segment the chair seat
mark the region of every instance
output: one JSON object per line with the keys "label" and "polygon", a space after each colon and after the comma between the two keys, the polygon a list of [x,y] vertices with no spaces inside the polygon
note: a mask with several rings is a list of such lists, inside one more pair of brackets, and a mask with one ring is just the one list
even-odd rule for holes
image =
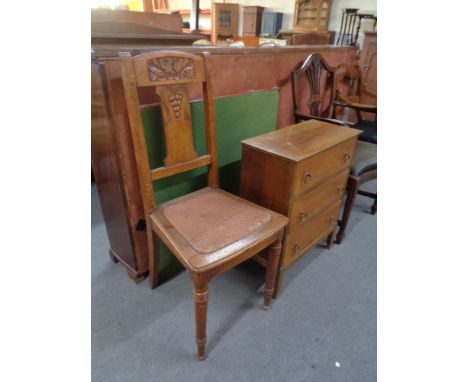
{"label": "chair seat", "polygon": [[359,140],[372,143],[377,144],[377,122],[375,121],[374,121],[363,120],[351,126],[354,128],[362,131],[363,133],[359,136]]}
{"label": "chair seat", "polygon": [[358,176],[366,172],[377,168],[377,145],[369,142],[357,141],[357,142],[352,162],[352,167],[349,175]]}
{"label": "chair seat", "polygon": [[208,187],[160,205],[151,216],[153,225],[158,235],[182,262],[185,266],[194,271],[206,270],[228,260],[237,253],[279,231],[287,222],[286,218],[276,213],[221,190]]}

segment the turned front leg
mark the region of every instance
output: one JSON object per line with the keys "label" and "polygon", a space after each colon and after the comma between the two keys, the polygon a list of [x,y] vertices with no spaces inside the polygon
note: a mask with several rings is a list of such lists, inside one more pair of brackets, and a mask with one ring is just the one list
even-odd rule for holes
{"label": "turned front leg", "polygon": [[283,229],[277,239],[270,247],[267,262],[266,279],[264,293],[264,300],[263,309],[270,309],[272,297],[275,291],[275,286],[276,280],[278,276],[279,265],[282,247]]}
{"label": "turned front leg", "polygon": [[208,292],[208,287],[209,286],[205,285],[200,287],[195,287],[193,294],[193,298],[195,310],[196,332],[196,341],[198,350],[198,354],[199,360],[204,360],[206,357],[205,353],[206,335],[206,322],[207,314]]}

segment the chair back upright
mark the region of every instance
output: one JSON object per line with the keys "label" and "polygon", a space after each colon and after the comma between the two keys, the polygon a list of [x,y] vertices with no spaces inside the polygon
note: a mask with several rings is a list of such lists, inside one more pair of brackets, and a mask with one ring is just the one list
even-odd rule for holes
{"label": "chair back upright", "polygon": [[[303,109],[307,107],[311,116],[323,118],[333,118],[334,114],[334,100],[335,90],[334,73],[335,69],[329,65],[319,53],[314,53],[309,55],[301,66],[292,72],[292,81],[294,110],[297,122],[300,115],[304,116]],[[305,87],[302,78],[307,77],[308,81]]]}
{"label": "chair back upright", "polygon": [[[197,55],[182,52],[162,51],[142,54],[132,57],[130,53],[124,52],[119,54],[120,65],[134,151],[141,193],[146,217],[155,209],[155,203],[153,193],[153,181],[204,166],[208,166],[208,185],[216,189],[219,183],[218,178],[217,152],[214,113],[214,102],[210,72],[211,63],[208,53]],[[156,95],[160,96],[163,129],[166,154],[163,166],[156,168],[150,168],[139,99],[138,88],[153,87]],[[189,100],[189,92],[191,85],[201,82],[203,90],[205,125],[206,155],[198,155],[194,148],[191,114]]]}
{"label": "chair back upright", "polygon": [[358,65],[340,64],[337,68],[335,74],[335,87],[337,94],[337,98],[343,97],[353,102],[359,102],[362,84],[362,74],[360,69]]}

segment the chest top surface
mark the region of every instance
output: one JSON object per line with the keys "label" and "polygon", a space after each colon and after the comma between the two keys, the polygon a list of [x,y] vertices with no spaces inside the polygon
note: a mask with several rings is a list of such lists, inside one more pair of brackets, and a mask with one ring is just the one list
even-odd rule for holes
{"label": "chest top surface", "polygon": [[352,128],[340,126],[325,122],[314,120],[310,120],[241,141],[243,145],[251,148],[260,151],[296,162],[301,161],[318,153],[359,135],[361,131]]}

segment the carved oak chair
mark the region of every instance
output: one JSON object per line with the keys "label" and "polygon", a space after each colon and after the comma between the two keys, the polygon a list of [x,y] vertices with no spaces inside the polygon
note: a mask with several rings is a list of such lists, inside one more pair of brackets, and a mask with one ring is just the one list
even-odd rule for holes
{"label": "carved oak chair", "polygon": [[[340,106],[344,108],[343,117],[344,122],[356,129],[363,131],[359,138],[360,140],[377,144],[377,123],[376,119],[377,111],[377,107],[376,102],[377,98],[377,94],[368,89],[366,85],[362,80],[362,74],[358,65],[341,64],[337,68],[334,74],[335,86],[335,107]],[[353,124],[348,123],[348,115],[349,109],[354,110],[357,116],[357,122]],[[364,102],[371,99],[375,102],[372,104]],[[369,113],[375,114],[374,118],[369,119]],[[368,116],[364,115],[364,111]]]}
{"label": "carved oak chair", "polygon": [[[202,56],[179,52],[154,52],[131,57],[130,53],[119,53],[120,64],[141,193],[146,221],[149,252],[150,273],[149,277],[151,288],[157,285],[158,268],[157,237],[162,240],[188,271],[194,284],[193,298],[195,306],[196,338],[199,360],[205,359],[206,322],[208,295],[208,284],[213,277],[238,265],[269,246],[268,263],[264,293],[264,309],[270,308],[279,262],[284,228],[288,222],[286,217],[256,205],[219,189],[217,151],[215,132],[214,109],[209,54]],[[166,154],[163,167],[150,169],[138,93],[138,88],[153,88],[160,98]],[[153,181],[203,166],[208,166],[208,187],[156,206],[153,195]],[[189,87],[195,83],[202,83],[205,119],[206,155],[199,155],[194,149],[189,97]]]}
{"label": "carved oak chair", "polygon": [[[349,127],[346,121],[335,119],[335,102],[337,82],[335,78],[335,68],[331,67],[320,54],[315,53],[308,56],[301,66],[292,73],[293,99],[296,123],[306,120],[315,119]],[[375,215],[377,208],[377,195],[363,190],[358,190],[361,185],[377,177],[377,144],[359,140],[357,143],[348,180],[346,198],[342,216],[339,222],[339,230],[335,241],[340,244],[345,236],[345,232],[357,193],[375,199],[370,212]],[[306,76],[308,81],[300,81]],[[308,108],[308,112],[303,111]]]}

